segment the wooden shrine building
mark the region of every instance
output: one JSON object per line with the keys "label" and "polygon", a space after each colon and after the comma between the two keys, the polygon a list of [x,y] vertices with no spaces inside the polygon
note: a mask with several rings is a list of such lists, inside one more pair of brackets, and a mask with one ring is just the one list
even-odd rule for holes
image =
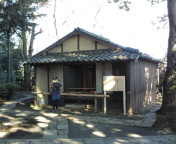
{"label": "wooden shrine building", "polygon": [[[85,30],[80,28],[73,29],[73,31],[54,43],[34,56],[24,64],[28,64],[35,67],[35,86],[36,86],[35,90],[38,94],[39,98],[43,97],[44,92],[50,92],[50,83],[53,76],[57,76],[62,84],[61,93],[71,93],[75,95],[77,91],[77,93],[81,94],[88,93],[96,95],[100,95],[104,94],[103,89],[103,76],[125,76],[126,110],[130,113],[135,112],[139,109],[148,105],[148,104],[156,99],[156,86],[158,83],[158,63],[159,61],[145,54],[142,54],[139,50],[127,47],[124,47],[112,42],[108,39]],[[107,110],[113,106],[118,109],[123,109],[123,105],[122,101],[123,97],[121,92],[115,91],[107,93],[110,97],[107,98]],[[81,97],[77,97],[78,100]]]}

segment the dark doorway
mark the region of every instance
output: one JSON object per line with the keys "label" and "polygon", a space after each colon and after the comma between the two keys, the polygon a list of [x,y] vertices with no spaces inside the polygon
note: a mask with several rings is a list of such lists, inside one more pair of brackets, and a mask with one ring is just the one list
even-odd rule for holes
{"label": "dark doorway", "polygon": [[86,69],[86,87],[89,88],[95,88],[95,68],[92,66],[88,66]]}
{"label": "dark doorway", "polygon": [[96,84],[95,68],[95,64],[78,64],[80,65],[76,64],[71,64],[73,65],[65,65],[64,68],[64,91],[68,91],[72,90],[72,92],[75,87],[75,89],[78,88],[95,88]]}
{"label": "dark doorway", "polygon": [[66,91],[70,88],[79,88],[83,87],[83,69],[82,65],[66,65],[68,66],[64,66],[64,90],[66,90]]}

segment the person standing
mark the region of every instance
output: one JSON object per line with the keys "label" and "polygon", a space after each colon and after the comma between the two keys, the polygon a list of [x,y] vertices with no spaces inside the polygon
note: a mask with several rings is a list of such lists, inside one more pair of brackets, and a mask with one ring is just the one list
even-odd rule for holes
{"label": "person standing", "polygon": [[61,84],[57,77],[58,76],[53,76],[52,79],[51,87],[52,93],[52,100],[53,112],[58,112],[59,101],[61,97],[60,94],[60,89],[62,85]]}

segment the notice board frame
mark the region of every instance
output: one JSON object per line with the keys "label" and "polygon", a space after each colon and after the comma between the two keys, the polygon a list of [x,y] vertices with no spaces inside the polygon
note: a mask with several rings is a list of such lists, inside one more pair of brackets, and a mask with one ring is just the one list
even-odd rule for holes
{"label": "notice board frame", "polygon": [[[103,87],[104,95],[106,95],[106,92],[111,91],[122,91],[123,93],[123,114],[126,115],[126,97],[125,82],[125,76],[103,76]],[[106,107],[104,107],[104,111],[106,111]],[[106,102],[106,99],[104,99],[104,102]]]}

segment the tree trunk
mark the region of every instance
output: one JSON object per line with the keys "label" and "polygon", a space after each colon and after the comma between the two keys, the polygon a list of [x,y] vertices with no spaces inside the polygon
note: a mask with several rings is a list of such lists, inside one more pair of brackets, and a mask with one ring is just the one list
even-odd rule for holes
{"label": "tree trunk", "polygon": [[33,44],[35,36],[35,25],[32,26],[32,31],[31,36],[29,50],[29,58],[31,58],[33,53]]}
{"label": "tree trunk", "polygon": [[164,78],[163,87],[163,101],[162,106],[159,112],[160,113],[167,113],[168,110],[172,107],[172,108],[176,108],[176,0],[167,0],[168,8],[169,27],[169,37],[168,42],[167,59],[167,64],[166,73]]}
{"label": "tree trunk", "polygon": [[31,73],[31,69],[30,65],[24,65],[24,90],[29,91],[31,90],[31,79],[30,81]]}
{"label": "tree trunk", "polygon": [[23,48],[23,56],[24,60],[27,60],[27,41],[25,28],[22,29],[22,34]]}
{"label": "tree trunk", "polygon": [[11,72],[10,74],[11,64],[10,51],[10,35],[8,31],[7,33],[7,42],[8,56],[8,68],[7,72],[8,70],[7,77],[7,82],[10,83],[10,79],[11,75],[10,76]]}
{"label": "tree trunk", "polygon": [[[31,90],[31,84],[30,80],[31,72],[30,66],[26,65],[24,65],[24,90]],[[26,34],[25,27],[22,31],[22,35],[23,45],[23,56],[24,60],[27,60],[28,59],[27,54],[27,43]]]}
{"label": "tree trunk", "polygon": [[41,33],[43,32],[41,28],[40,31],[36,33],[35,32],[35,27],[37,26],[33,25],[32,27],[32,31],[31,36],[29,50],[29,57],[27,58],[31,58],[33,54],[33,49],[34,51],[33,46],[33,44],[36,36]]}
{"label": "tree trunk", "polygon": [[[23,53],[25,60],[30,59],[32,57],[33,51],[33,45],[35,37],[43,31],[41,29],[39,32],[35,33],[35,25],[33,25],[32,28],[32,30],[30,42],[28,53],[28,56],[27,53],[27,47],[26,34],[24,30],[23,35]],[[30,65],[25,65],[24,68],[24,89],[26,90],[30,90],[32,89],[31,84],[31,78],[30,80],[31,76],[31,69]]]}

